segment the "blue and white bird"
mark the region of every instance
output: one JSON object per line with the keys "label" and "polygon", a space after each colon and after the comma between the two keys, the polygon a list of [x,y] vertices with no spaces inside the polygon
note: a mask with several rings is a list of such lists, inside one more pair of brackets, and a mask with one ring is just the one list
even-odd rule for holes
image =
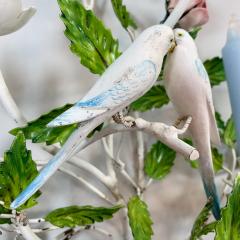
{"label": "blue and white bird", "polygon": [[[157,79],[161,71],[163,59],[169,50],[175,46],[173,30],[169,27],[164,25],[156,25],[145,30],[133,43],[106,71],[87,94],[85,97],[64,113],[48,124],[49,127],[54,127],[72,124],[73,123],[80,123],[79,129],[74,132],[59,152],[53,157],[36,178],[16,199],[11,205],[11,209],[16,209],[31,197],[57,170],[61,164],[70,158],[83,139],[94,129],[100,124],[115,115],[141,96],[145,94],[153,85]],[[133,124],[122,118],[116,118],[128,127]]]}
{"label": "blue and white bird", "polygon": [[215,114],[212,97],[211,87],[208,75],[201,60],[199,58],[197,49],[194,41],[187,31],[180,29],[174,29],[175,40],[177,45],[172,53],[169,53],[167,59],[164,71],[164,79],[167,93],[179,115],[180,119],[189,116],[193,118],[189,129],[192,136],[193,142],[200,155],[199,163],[201,176],[207,197],[213,199],[213,213],[216,219],[220,219],[220,204],[215,184],[210,141],[216,145],[220,145],[220,138],[215,118]]}

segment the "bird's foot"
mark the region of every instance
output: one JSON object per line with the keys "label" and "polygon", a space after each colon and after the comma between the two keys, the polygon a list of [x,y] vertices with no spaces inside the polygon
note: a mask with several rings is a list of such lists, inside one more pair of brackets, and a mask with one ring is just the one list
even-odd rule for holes
{"label": "bird's foot", "polygon": [[179,128],[179,126],[183,121],[186,122],[188,120],[189,116],[184,116],[179,118],[178,118],[174,124],[173,126],[177,128]]}
{"label": "bird's foot", "polygon": [[118,124],[122,124],[127,128],[131,128],[136,126],[136,123],[134,118],[130,116],[123,116],[123,113],[121,112],[116,113],[113,117],[112,117],[114,121]]}

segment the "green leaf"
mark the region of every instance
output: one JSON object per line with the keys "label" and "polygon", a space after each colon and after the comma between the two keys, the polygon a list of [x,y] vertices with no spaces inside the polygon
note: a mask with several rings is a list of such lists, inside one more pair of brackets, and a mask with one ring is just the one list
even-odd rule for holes
{"label": "green leaf", "polygon": [[109,208],[102,207],[84,206],[71,206],[57,209],[48,214],[45,218],[45,220],[56,226],[63,228],[64,227],[68,227],[72,228],[78,226],[84,226],[93,224],[96,222],[102,222],[113,217],[113,214],[120,210],[123,207],[120,205]]}
{"label": "green leaf", "polygon": [[207,235],[209,233],[214,231],[214,224],[208,225],[205,223],[208,221],[212,207],[212,201],[209,201],[202,210],[195,221],[191,232],[190,240],[196,240],[203,235]]}
{"label": "green leaf", "polygon": [[218,149],[214,148],[212,148],[212,156],[214,169],[215,173],[216,173],[221,170],[222,170],[224,158],[222,154],[219,153]]}
{"label": "green leaf", "polygon": [[111,0],[112,6],[114,11],[122,26],[126,29],[130,26],[134,28],[135,30],[137,27],[137,26],[134,20],[130,14],[127,10],[126,6],[124,5],[123,4],[122,0]]}
{"label": "green leaf", "polygon": [[226,127],[224,133],[224,140],[225,144],[229,146],[230,148],[234,148],[236,141],[236,132],[235,127],[232,116],[228,121],[227,120]]}
{"label": "green leaf", "polygon": [[102,22],[102,21],[97,18],[91,10],[86,10],[80,2],[75,0],[58,0],[59,5],[62,13],[61,18],[64,23],[66,27],[65,34],[67,38],[72,42],[70,47],[71,51],[79,57],[81,61],[81,64],[88,68],[92,73],[98,74],[102,74],[108,66],[112,64],[120,55],[119,49],[119,45],[117,40],[113,38],[111,31],[106,28]]}
{"label": "green leaf", "polygon": [[78,126],[77,124],[73,124],[71,125],[52,128],[47,128],[47,124],[53,120],[58,116],[74,105],[71,104],[67,104],[64,106],[53,110],[48,113],[41,116],[35,120],[30,122],[24,127],[16,128],[10,131],[10,133],[16,136],[19,132],[23,132],[24,135],[26,139],[31,139],[33,143],[41,143],[46,142],[47,145],[53,144],[59,142],[62,146],[68,138],[72,133]]}
{"label": "green leaf", "polygon": [[222,118],[220,113],[216,112],[215,111],[215,116],[218,128],[221,138],[223,138],[224,133],[225,129],[225,123]]}
{"label": "green leaf", "polygon": [[224,69],[223,60],[221,58],[217,57],[214,58],[209,60],[208,60],[204,62],[204,67],[205,65],[206,70],[208,73],[210,80],[212,86],[218,85],[222,82],[225,81],[225,73]]}
{"label": "green leaf", "polygon": [[228,199],[228,201],[226,207],[221,210],[222,216],[221,220],[217,222],[216,229],[216,233],[215,240],[240,240],[240,217],[239,219],[240,213],[240,173],[236,178],[233,190],[231,194]]}
{"label": "green leaf", "polygon": [[[13,212],[11,210],[4,208],[1,204],[0,206],[0,215],[3,214],[10,214]],[[6,219],[2,218],[0,218],[0,225],[3,224],[11,224],[11,219],[7,218]]]}
{"label": "green leaf", "polygon": [[193,39],[196,39],[200,30],[203,28],[200,27],[196,27],[192,29],[189,33]]}
{"label": "green leaf", "polygon": [[97,132],[100,132],[102,129],[104,125],[104,123],[101,124],[95,128],[92,132],[89,133],[87,137],[90,138]]}
{"label": "green leaf", "polygon": [[158,141],[158,142],[152,145],[151,149],[147,154],[146,158],[145,159],[145,165],[144,169],[146,174],[151,178],[156,180],[160,180],[164,178],[171,170],[172,166],[173,166],[176,155],[175,151],[174,151],[162,143]]}
{"label": "green leaf", "polygon": [[128,215],[129,221],[134,239],[135,240],[150,240],[152,235],[153,235],[152,225],[153,223],[150,216],[146,203],[144,203],[138,196],[134,196],[136,197],[131,198],[128,203]]}
{"label": "green leaf", "polygon": [[[5,203],[4,207],[9,208],[11,203],[29,184],[38,174],[37,168],[35,162],[32,160],[31,151],[27,150],[24,136],[22,133],[18,133],[10,149],[5,153],[4,157],[4,161],[0,163],[0,200]],[[19,208],[19,210],[29,208],[37,204],[36,200],[40,195],[39,191],[33,195],[30,199]]]}
{"label": "green leaf", "polygon": [[131,109],[135,111],[145,112],[146,111],[156,108],[161,108],[164,104],[168,104],[169,103],[169,99],[167,95],[166,91],[164,87],[160,85],[155,85],[157,86],[154,86],[143,96],[131,104]]}

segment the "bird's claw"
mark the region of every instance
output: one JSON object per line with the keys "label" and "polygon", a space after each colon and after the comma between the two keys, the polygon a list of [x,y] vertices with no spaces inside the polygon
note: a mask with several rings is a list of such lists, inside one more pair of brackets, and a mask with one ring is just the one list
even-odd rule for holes
{"label": "bird's claw", "polygon": [[118,124],[122,124],[127,128],[131,128],[136,126],[136,123],[134,118],[130,116],[128,116],[124,117],[122,113],[123,112],[119,112],[112,117],[114,121]]}
{"label": "bird's claw", "polygon": [[179,125],[184,121],[187,121],[189,117],[190,116],[184,116],[179,118],[175,121],[175,122],[173,126],[178,129],[179,129]]}

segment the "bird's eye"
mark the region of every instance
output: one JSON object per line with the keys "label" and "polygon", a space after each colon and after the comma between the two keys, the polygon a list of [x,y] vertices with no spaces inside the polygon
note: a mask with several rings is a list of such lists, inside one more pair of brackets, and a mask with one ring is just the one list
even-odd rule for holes
{"label": "bird's eye", "polygon": [[178,36],[181,37],[183,36],[183,33],[178,33]]}
{"label": "bird's eye", "polygon": [[174,39],[172,38],[171,37],[170,42],[173,42]]}

